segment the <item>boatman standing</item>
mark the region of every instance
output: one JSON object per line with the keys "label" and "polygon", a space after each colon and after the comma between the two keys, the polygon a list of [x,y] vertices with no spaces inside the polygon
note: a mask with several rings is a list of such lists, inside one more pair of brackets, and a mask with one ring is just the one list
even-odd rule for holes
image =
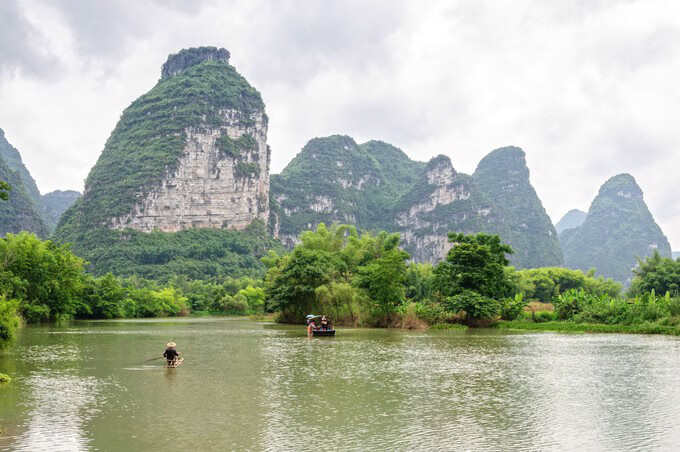
{"label": "boatman standing", "polygon": [[167,347],[163,355],[166,359],[168,365],[172,364],[179,356],[180,353],[176,350],[176,343],[172,342],[168,342],[170,343],[167,343]]}

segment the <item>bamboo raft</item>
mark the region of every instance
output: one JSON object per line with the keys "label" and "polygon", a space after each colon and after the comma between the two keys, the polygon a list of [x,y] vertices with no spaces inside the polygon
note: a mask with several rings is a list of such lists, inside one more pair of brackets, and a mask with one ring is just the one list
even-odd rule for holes
{"label": "bamboo raft", "polygon": [[169,362],[166,362],[165,368],[177,368],[184,360],[184,358],[179,357],[181,358],[176,358]]}

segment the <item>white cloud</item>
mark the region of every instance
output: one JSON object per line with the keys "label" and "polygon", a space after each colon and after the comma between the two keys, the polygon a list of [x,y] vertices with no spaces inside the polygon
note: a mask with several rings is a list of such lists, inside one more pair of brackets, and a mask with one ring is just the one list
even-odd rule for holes
{"label": "white cloud", "polygon": [[167,54],[188,46],[213,45],[229,48],[233,63],[263,94],[269,116],[274,169],[279,172],[310,138],[336,133],[352,135],[359,141],[379,138],[399,146],[413,158],[424,160],[441,153],[450,155],[458,171],[471,172],[486,152],[504,145],[518,145],[525,149],[533,183],[553,221],[572,208],[586,209],[602,183],[617,172],[631,172],[641,186],[653,214],[675,247],[680,249],[680,206],[675,198],[680,191],[680,129],[677,124],[680,95],[680,4],[674,1],[595,1],[547,2],[536,0],[492,1],[287,1],[245,0],[190,2],[132,1],[107,2],[34,0],[19,3],[9,0],[0,6],[0,19],[11,22],[0,34],[0,100],[0,126],[19,150],[42,190],[79,188],[123,109],[155,83]]}

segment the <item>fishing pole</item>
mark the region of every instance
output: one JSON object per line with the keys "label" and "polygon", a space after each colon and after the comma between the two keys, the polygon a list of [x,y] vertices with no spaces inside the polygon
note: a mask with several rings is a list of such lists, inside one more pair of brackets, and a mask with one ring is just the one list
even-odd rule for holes
{"label": "fishing pole", "polygon": [[143,362],[155,361],[154,360],[165,358],[164,357],[164,356],[159,357],[150,359],[149,359]]}

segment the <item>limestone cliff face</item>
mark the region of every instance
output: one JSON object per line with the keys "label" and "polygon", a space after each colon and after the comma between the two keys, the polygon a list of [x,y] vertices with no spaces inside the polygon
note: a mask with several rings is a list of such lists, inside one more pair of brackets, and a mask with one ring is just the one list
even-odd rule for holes
{"label": "limestone cliff face", "polygon": [[554,228],[530,182],[524,154],[521,149],[512,147],[496,150],[483,159],[473,176],[456,172],[448,156],[439,155],[426,163],[413,161],[402,151],[386,143],[374,141],[358,145],[348,136],[332,136],[312,139],[281,174],[272,178],[272,231],[278,231],[286,246],[292,246],[302,231],[315,228],[319,222],[334,222],[351,223],[364,230],[382,230],[401,233],[403,247],[411,256],[412,260],[436,262],[444,258],[451,246],[448,240],[448,232],[476,233],[481,232],[497,234],[516,251],[511,260],[518,267],[533,267],[562,264],[562,257]]}
{"label": "limestone cliff face", "polygon": [[[161,183],[140,196],[141,202],[135,205],[132,213],[112,219],[112,227],[116,229],[131,228],[149,232],[155,228],[167,232],[173,232],[192,227],[245,229],[256,217],[267,223],[269,215],[269,149],[267,145],[267,123],[262,113],[252,114],[244,121],[242,112],[233,109],[222,111],[222,126],[213,128],[186,129],[186,143],[176,169],[167,172]],[[218,145],[220,137],[226,136],[235,142],[243,136],[253,137],[256,144],[250,149],[243,149],[236,157],[223,153]]]}
{"label": "limestone cliff face", "polygon": [[429,162],[419,182],[415,183],[411,190],[404,195],[397,205],[407,207],[395,213],[396,223],[401,229],[404,249],[409,252],[413,261],[437,261],[443,259],[451,246],[448,240],[448,233],[453,231],[470,233],[489,230],[491,224],[499,221],[494,206],[478,193],[470,176],[456,172],[448,157],[440,155]]}
{"label": "limestone cliff face", "polygon": [[270,152],[267,142],[268,121],[261,96],[229,63],[229,51],[214,47],[203,47],[183,50],[170,56],[162,68],[160,80],[150,91],[136,100],[125,110],[86,181],[84,195],[64,214],[56,236],[71,241],[82,240],[82,236],[99,227],[119,231],[130,229],[146,232],[157,230],[170,233],[192,228],[227,229],[244,230],[256,219],[266,224],[269,219],[269,176]]}

